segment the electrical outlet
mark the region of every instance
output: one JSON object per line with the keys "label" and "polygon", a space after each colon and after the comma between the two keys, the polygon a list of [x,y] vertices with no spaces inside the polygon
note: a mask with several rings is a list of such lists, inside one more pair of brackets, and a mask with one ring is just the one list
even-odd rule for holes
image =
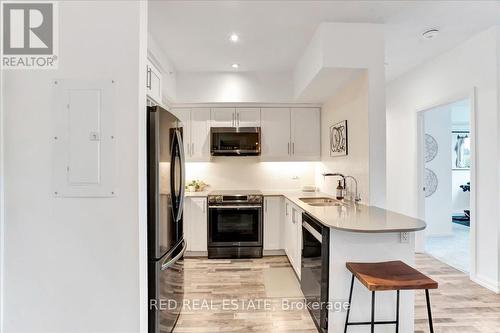
{"label": "electrical outlet", "polygon": [[403,243],[409,243],[409,232],[401,232],[400,235],[400,242]]}

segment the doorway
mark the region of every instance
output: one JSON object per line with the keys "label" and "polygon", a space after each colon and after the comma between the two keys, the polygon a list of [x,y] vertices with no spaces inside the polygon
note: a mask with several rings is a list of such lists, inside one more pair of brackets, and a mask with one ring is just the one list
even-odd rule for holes
{"label": "doorway", "polygon": [[422,185],[422,215],[427,223],[427,227],[424,233],[424,252],[453,267],[467,273],[471,273],[471,238],[471,170],[473,158],[471,127],[472,104],[471,99],[467,98],[431,108],[420,112],[420,138],[421,154],[420,165]]}

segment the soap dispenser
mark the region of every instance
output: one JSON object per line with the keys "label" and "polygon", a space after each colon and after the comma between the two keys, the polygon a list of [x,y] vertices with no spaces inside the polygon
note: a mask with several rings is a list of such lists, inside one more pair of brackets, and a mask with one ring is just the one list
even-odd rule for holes
{"label": "soap dispenser", "polygon": [[343,187],[341,182],[339,179],[338,184],[338,185],[336,189],[336,199],[339,200],[343,200],[344,196],[344,187]]}

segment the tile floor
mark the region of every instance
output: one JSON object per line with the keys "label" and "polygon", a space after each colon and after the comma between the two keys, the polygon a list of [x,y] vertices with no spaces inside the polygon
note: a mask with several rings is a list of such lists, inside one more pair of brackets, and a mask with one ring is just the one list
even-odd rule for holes
{"label": "tile floor", "polygon": [[454,223],[452,223],[452,230],[453,234],[449,236],[430,236],[426,237],[425,249],[428,254],[461,271],[465,272],[469,272],[470,254],[469,237],[470,227],[465,226]]}

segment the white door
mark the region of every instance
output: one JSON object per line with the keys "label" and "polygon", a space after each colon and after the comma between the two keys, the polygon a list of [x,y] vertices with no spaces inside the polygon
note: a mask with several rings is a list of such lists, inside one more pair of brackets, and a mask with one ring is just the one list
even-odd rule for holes
{"label": "white door", "polygon": [[177,109],[173,109],[172,112],[181,121],[179,125],[182,129],[183,137],[183,141],[185,156],[187,161],[191,161],[191,109],[187,108],[179,108]]}
{"label": "white door", "polygon": [[294,208],[294,234],[295,232],[294,238],[294,242],[295,242],[294,246],[295,250],[294,255],[294,268],[300,280],[301,274],[301,266],[302,244],[302,210],[295,206]]}
{"label": "white door", "polygon": [[235,127],[236,125],[236,120],[235,109],[233,108],[212,108],[211,111],[211,126],[214,127]]}
{"label": "white door", "polygon": [[291,148],[290,137],[290,108],[261,108],[261,120],[262,118],[261,127],[261,143],[262,149],[261,156],[261,160],[274,161],[286,160],[290,159]]}
{"label": "white door", "polygon": [[281,223],[281,197],[264,197],[264,217],[263,221],[264,227],[264,250],[276,250],[280,249],[281,239],[281,233],[280,229]]}
{"label": "white door", "polygon": [[261,125],[261,112],[260,108],[237,108],[236,113],[237,127],[260,127]]}
{"label": "white door", "polygon": [[192,240],[192,224],[191,219],[192,221],[191,214],[191,202],[190,198],[185,198],[183,212],[183,228],[184,238],[187,242],[187,246],[186,250],[189,251],[193,251],[191,250]]}
{"label": "white door", "polygon": [[189,246],[192,251],[200,251],[207,252],[207,199],[204,197],[191,197],[190,200],[189,229],[190,235],[190,239],[187,241],[191,243]]}
{"label": "white door", "polygon": [[209,148],[210,140],[210,109],[206,108],[193,108],[191,111],[191,133],[190,156],[192,161],[210,161],[210,146]]}
{"label": "white door", "polygon": [[321,155],[320,150],[320,108],[291,108],[291,152],[293,160],[319,160]]}

